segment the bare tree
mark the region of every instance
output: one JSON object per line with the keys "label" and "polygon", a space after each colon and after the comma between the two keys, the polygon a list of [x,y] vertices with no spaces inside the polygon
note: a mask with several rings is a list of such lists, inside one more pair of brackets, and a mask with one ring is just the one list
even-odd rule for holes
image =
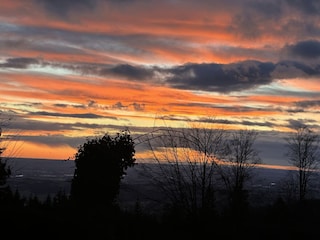
{"label": "bare tree", "polygon": [[[10,189],[7,184],[7,180],[10,176],[11,174],[11,170],[6,161],[4,160],[3,159],[1,155],[5,150],[5,148],[0,146],[0,202],[8,195],[6,194],[10,193]],[[0,144],[2,141],[1,137],[2,135],[2,128],[0,123]]]}
{"label": "bare tree", "polygon": [[23,142],[21,142],[19,138],[20,134],[20,131],[15,130],[17,129],[12,128],[12,124],[14,119],[11,115],[5,112],[1,112],[1,109],[0,111],[0,133],[1,137],[0,146],[0,150],[2,150],[2,154],[5,150],[5,156],[6,160],[17,157],[22,148]]}
{"label": "bare tree", "polygon": [[[0,121],[0,187],[2,188],[6,187],[7,179],[11,174],[11,169],[8,165],[6,160],[3,159],[2,155],[6,149],[6,144],[3,144],[3,137],[2,132],[5,127],[7,127],[11,118],[5,116],[3,117],[1,115]],[[0,116],[2,113],[0,110],[0,112]]]}
{"label": "bare tree", "polygon": [[319,136],[306,126],[299,126],[293,135],[287,138],[286,137],[287,145],[287,155],[291,164],[297,168],[297,176],[299,196],[299,200],[304,200],[306,196],[311,177],[315,172],[314,170],[318,167],[319,158],[319,154],[318,150],[319,146]]}
{"label": "bare tree", "polygon": [[203,125],[192,125],[187,128],[179,129],[170,127],[159,129],[147,135],[146,141],[152,154],[151,162],[156,164],[144,166],[144,173],[149,175],[153,181],[162,191],[172,205],[180,209],[193,216],[197,215],[200,212],[207,211],[214,208],[214,194],[215,168],[217,156],[220,150],[224,134],[223,130],[204,127]]}
{"label": "bare tree", "polygon": [[252,171],[255,166],[261,162],[258,152],[255,150],[254,145],[257,136],[257,132],[252,130],[239,130],[231,133],[231,137],[228,138],[225,153],[221,157],[221,163],[216,166],[224,183],[226,187],[228,193],[231,206],[233,210],[238,211],[242,209],[247,200],[247,196],[244,188],[247,181],[252,177],[253,173]]}

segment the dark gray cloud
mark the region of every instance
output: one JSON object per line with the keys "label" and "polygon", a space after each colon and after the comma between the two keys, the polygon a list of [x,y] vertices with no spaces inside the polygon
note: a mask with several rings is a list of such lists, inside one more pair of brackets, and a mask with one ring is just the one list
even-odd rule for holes
{"label": "dark gray cloud", "polygon": [[[263,85],[269,84],[276,79],[286,79],[300,77],[311,77],[320,75],[320,65],[315,64],[309,65],[306,63],[295,61],[282,61],[277,63],[254,61],[245,61],[236,63],[226,64],[209,63],[199,64],[193,63],[167,68],[154,67],[134,66],[124,68],[120,75],[118,71],[118,77],[140,81],[148,81],[157,84],[165,84],[178,89],[199,90],[222,92],[226,93],[234,91],[240,91],[254,88]],[[111,76],[113,71],[109,70]],[[98,70],[96,74],[100,74]]]}
{"label": "dark gray cloud", "polygon": [[[304,101],[293,102],[292,104],[292,108],[288,108],[286,111],[289,113],[311,113],[313,114],[320,113],[319,109],[320,105],[320,100],[306,100]],[[319,92],[318,95],[316,96],[319,96]]]}
{"label": "dark gray cloud", "polygon": [[170,116],[166,116],[161,119],[168,121],[179,121],[183,120],[187,122],[190,121],[190,122],[209,123],[221,124],[232,125],[236,125],[253,126],[272,127],[276,126],[276,124],[272,122],[268,121],[262,122],[246,120],[239,121],[235,120],[224,119],[218,118],[200,118],[196,120],[192,120],[186,117],[182,119],[182,117]]}
{"label": "dark gray cloud", "polygon": [[67,17],[70,11],[77,11],[75,12],[87,10],[92,11],[96,6],[96,4],[101,0],[35,0],[35,2],[44,7],[46,11],[54,16],[61,17]]}
{"label": "dark gray cloud", "polygon": [[226,111],[241,113],[247,112],[251,112],[264,111],[262,112],[271,111],[271,112],[278,111],[282,111],[279,109],[265,107],[263,108],[252,107],[246,106],[239,107],[241,106],[231,106],[233,105],[228,106],[224,105],[222,106],[213,102],[211,103],[199,103],[189,102],[186,102],[182,103],[171,103],[167,105],[174,106],[194,107],[208,108],[215,109],[223,109]]}
{"label": "dark gray cloud", "polygon": [[255,61],[246,61],[241,63],[231,64],[218,64],[214,63],[208,64],[188,64],[169,70],[169,71],[173,76],[168,78],[167,82],[174,87],[185,89],[192,89],[212,91],[223,92],[227,92],[238,91],[251,88],[257,86],[267,84],[272,81],[271,74],[275,67],[275,65],[271,63],[266,63]]}
{"label": "dark gray cloud", "polygon": [[294,108],[292,109],[287,109],[286,111],[289,113],[293,113],[293,114],[297,113],[301,113],[305,112],[305,109],[301,108]]}
{"label": "dark gray cloud", "polygon": [[245,120],[240,121],[234,120],[223,119],[217,118],[219,119],[213,119],[201,118],[197,121],[201,122],[205,122],[221,124],[234,125],[240,124],[246,126],[256,126],[269,127],[273,127],[277,124],[275,124],[269,121],[262,122]]}
{"label": "dark gray cloud", "polygon": [[84,71],[88,73],[106,76],[116,76],[137,81],[148,81],[157,84],[165,84],[178,89],[197,90],[214,91],[228,93],[226,92],[240,91],[254,88],[263,85],[269,84],[276,79],[284,79],[300,77],[300,76],[307,77],[318,76],[320,73],[320,65],[309,65],[305,63],[296,61],[282,61],[277,63],[254,61],[244,61],[230,64],[206,63],[201,64],[191,63],[167,68],[126,65],[112,66],[105,66],[105,67],[90,65],[90,71],[85,67],[78,67],[79,71]]}
{"label": "dark gray cloud", "polygon": [[141,66],[134,66],[127,64],[119,64],[121,65],[117,65],[110,68],[104,68],[100,70],[100,74],[103,75],[114,75],[131,79],[138,79],[142,80],[146,79],[151,78],[154,76],[152,69],[149,69],[145,67]]}
{"label": "dark gray cloud", "polygon": [[84,109],[92,107],[95,107],[96,106],[96,102],[92,100],[90,100],[89,99],[88,104],[70,104],[72,105],[68,104],[62,103],[53,104],[53,106],[60,108],[66,108],[70,107],[78,109]]}
{"label": "dark gray cloud", "polygon": [[306,59],[315,59],[320,57],[320,41],[314,40],[304,40],[306,41],[301,41],[294,44],[289,45],[285,47],[285,49],[287,52],[289,56],[305,58]]}
{"label": "dark gray cloud", "polygon": [[320,99],[316,99],[318,100],[314,100],[300,101],[295,103],[295,105],[299,107],[304,108],[320,107]]}
{"label": "dark gray cloud", "polygon": [[243,120],[245,121],[241,121],[241,124],[245,126],[256,126],[269,127],[271,128],[275,126],[276,124],[273,123],[268,121],[262,122],[253,121]]}
{"label": "dark gray cloud", "polygon": [[308,126],[310,128],[315,128],[319,129],[320,127],[319,122],[313,119],[289,119],[287,125],[285,126],[292,129],[296,129],[300,127],[304,127]]}
{"label": "dark gray cloud", "polygon": [[94,119],[99,118],[105,118],[118,119],[115,117],[108,117],[100,115],[89,113],[70,114],[66,113],[67,114],[54,112],[39,111],[37,112],[30,112],[29,115],[37,115],[46,116],[61,117],[65,117],[70,118],[68,117],[77,118],[90,118]]}
{"label": "dark gray cloud", "polygon": [[25,69],[29,67],[31,65],[35,64],[39,64],[42,62],[38,59],[34,58],[7,58],[5,62],[0,64],[0,68],[10,68]]}
{"label": "dark gray cloud", "polygon": [[274,77],[279,79],[284,78],[310,77],[320,75],[320,64],[309,64],[297,61],[289,60],[285,60],[287,61],[281,61],[276,64],[276,68],[273,74]]}
{"label": "dark gray cloud", "polygon": [[286,127],[293,129],[294,129],[306,126],[305,122],[302,120],[290,119],[289,118],[288,123]]}
{"label": "dark gray cloud", "polygon": [[53,106],[62,108],[66,108],[70,105],[66,104],[63,104],[59,103],[57,104],[53,104]]}

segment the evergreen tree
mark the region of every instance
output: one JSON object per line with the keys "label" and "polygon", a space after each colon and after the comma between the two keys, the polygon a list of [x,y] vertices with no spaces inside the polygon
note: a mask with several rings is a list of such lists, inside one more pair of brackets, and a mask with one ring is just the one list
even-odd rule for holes
{"label": "evergreen tree", "polygon": [[128,130],[121,133],[117,133],[115,137],[113,137],[107,134],[100,138],[90,139],[78,148],[78,151],[75,155],[75,168],[74,175],[71,186],[71,199],[77,203],[86,206],[105,205],[109,205],[113,203],[119,193],[120,181],[126,173],[126,169],[133,166],[135,163],[134,153],[135,155],[134,143]]}

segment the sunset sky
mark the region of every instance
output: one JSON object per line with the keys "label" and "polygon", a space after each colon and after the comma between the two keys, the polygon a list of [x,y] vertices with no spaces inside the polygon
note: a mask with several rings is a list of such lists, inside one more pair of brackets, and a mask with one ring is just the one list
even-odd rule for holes
{"label": "sunset sky", "polygon": [[0,0],[0,114],[2,121],[11,117],[9,127],[3,129],[3,137],[12,140],[4,143],[8,148],[5,153],[9,156],[21,157],[67,159],[75,154],[78,146],[85,142],[86,138],[122,130],[127,126],[134,137],[163,124],[175,127],[185,126],[186,122],[211,122],[229,129],[254,129],[260,132],[257,144],[263,162],[267,164],[288,165],[283,155],[283,139],[297,124],[306,124],[316,132],[320,132],[320,1],[312,0],[160,0]]}

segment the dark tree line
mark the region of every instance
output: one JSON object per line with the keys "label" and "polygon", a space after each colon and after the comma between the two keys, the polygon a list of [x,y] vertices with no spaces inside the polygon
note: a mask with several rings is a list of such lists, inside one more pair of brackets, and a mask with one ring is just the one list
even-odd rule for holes
{"label": "dark tree line", "polygon": [[[319,160],[318,149],[318,136],[308,128],[300,128],[287,139],[288,156],[293,165],[297,167],[298,199],[297,205],[289,205],[281,198],[266,207],[258,209],[250,208],[247,201],[248,195],[244,184],[252,177],[252,169],[261,161],[254,147],[257,132],[249,130],[234,131],[230,134],[220,129],[201,128],[199,125],[184,130],[168,128],[153,132],[140,142],[133,139],[129,131],[123,131],[113,136],[106,134],[99,138],[89,139],[79,147],[74,157],[75,168],[70,193],[60,192],[42,202],[34,195],[28,199],[21,197],[18,191],[13,192],[6,183],[11,173],[6,161],[0,158],[0,207],[3,225],[22,230],[18,233],[32,235],[33,224],[37,224],[47,231],[52,231],[52,226],[61,230],[53,232],[51,238],[62,237],[61,231],[66,231],[68,237],[93,239],[102,236],[106,239],[176,239],[180,238],[195,239],[209,235],[220,237],[236,237],[243,236],[254,239],[259,232],[269,230],[264,239],[278,235],[277,224],[282,224],[283,229],[279,233],[285,237],[292,236],[296,233],[312,239],[314,233],[307,228],[315,223],[311,221],[320,211],[320,204],[315,201],[307,205],[299,205],[302,200],[305,204],[311,174],[314,174]],[[161,215],[150,214],[138,200],[132,210],[121,209],[117,204],[121,181],[127,173],[127,169],[136,165],[135,147],[142,143],[147,143],[154,161],[160,166],[156,170],[145,168],[144,174],[153,178],[159,189],[165,193],[170,204],[165,206]],[[216,181],[223,183],[231,215],[216,212]],[[291,227],[296,224],[300,226],[299,231]],[[289,221],[293,219],[298,220],[293,224]],[[4,150],[0,149],[0,157]]]}

